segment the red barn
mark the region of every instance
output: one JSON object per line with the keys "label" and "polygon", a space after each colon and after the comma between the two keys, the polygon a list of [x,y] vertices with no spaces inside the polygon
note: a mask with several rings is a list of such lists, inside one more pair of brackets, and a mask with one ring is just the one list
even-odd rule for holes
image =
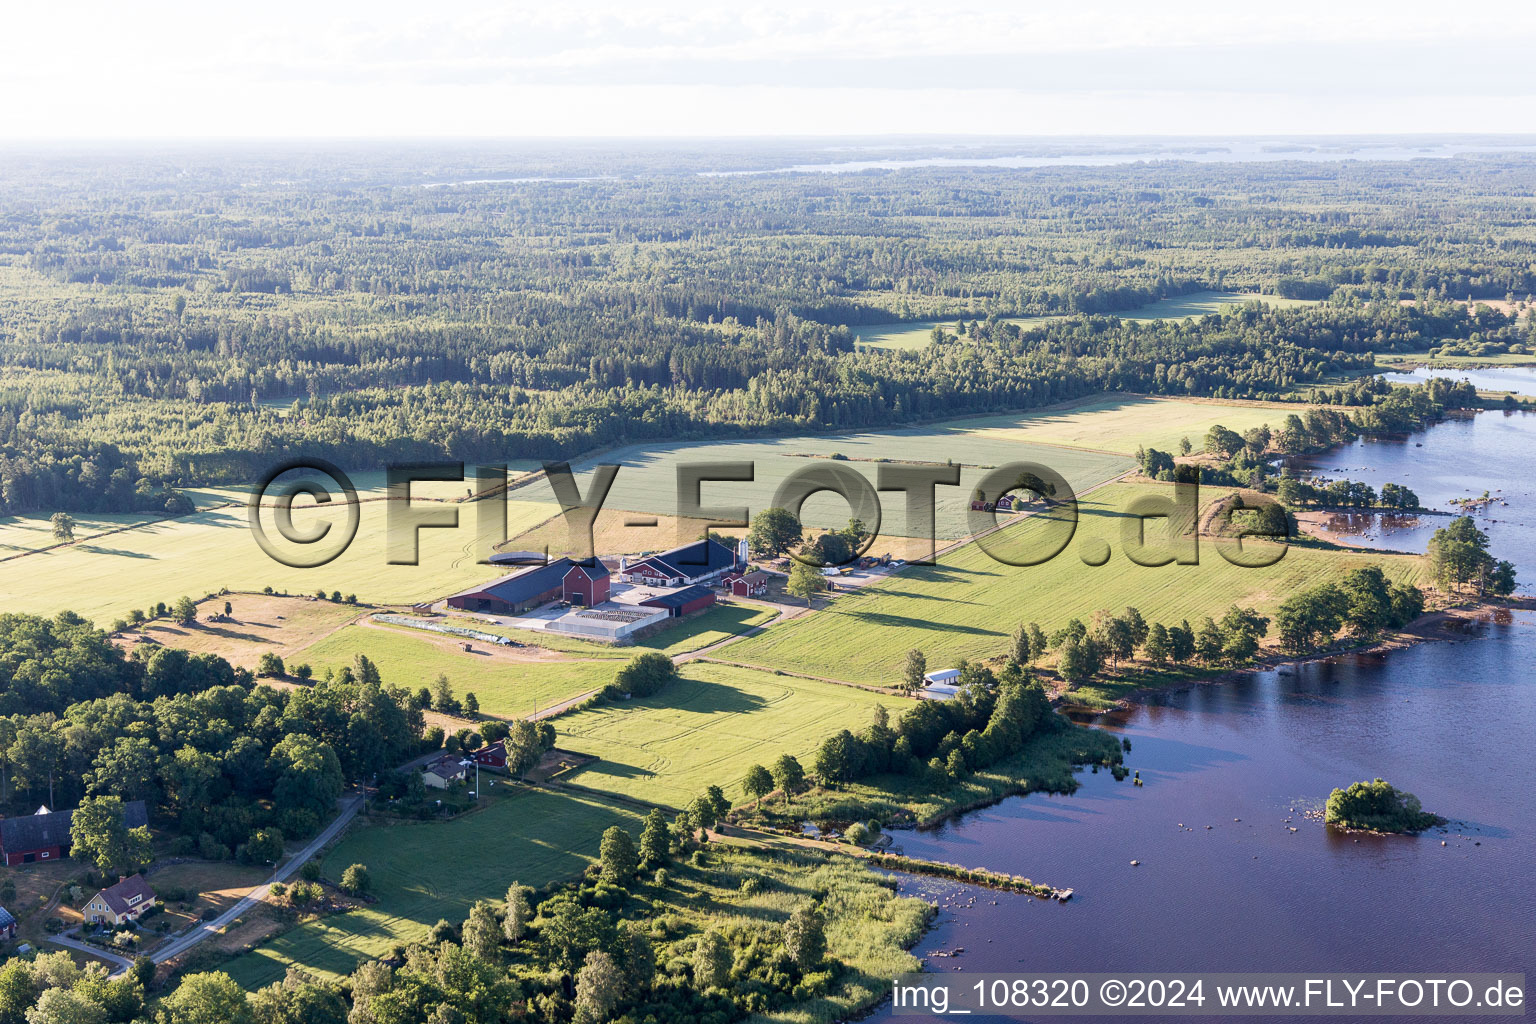
{"label": "red barn", "polygon": [[680,617],[707,608],[716,602],[715,592],[707,586],[697,585],[666,592],[639,602],[642,607],[666,609],[670,617]]}
{"label": "red barn", "polygon": [[573,564],[562,580],[562,597],[566,602],[592,607],[608,600],[610,591],[610,573],[600,562],[593,565]]}
{"label": "red barn", "polygon": [[485,612],[503,615],[519,615],[548,603],[562,598],[564,579],[573,563],[568,558],[562,557],[545,564],[526,567],[494,581],[462,591],[447,598],[447,603],[450,607],[473,612]]}
{"label": "red barn", "polygon": [[647,556],[636,562],[622,564],[619,573],[622,581],[643,586],[673,586],[702,583],[720,577],[723,573],[744,567],[746,559],[744,543],[735,550],[712,539],[705,539],[688,544],[660,554]]}
{"label": "red barn", "polygon": [[[70,832],[73,811],[53,812],[42,806],[35,814],[0,819],[0,853],[6,866],[13,866],[47,860],[56,860],[67,854],[72,843]],[[148,826],[147,808],[143,800],[124,802],[124,824],[129,828]]]}

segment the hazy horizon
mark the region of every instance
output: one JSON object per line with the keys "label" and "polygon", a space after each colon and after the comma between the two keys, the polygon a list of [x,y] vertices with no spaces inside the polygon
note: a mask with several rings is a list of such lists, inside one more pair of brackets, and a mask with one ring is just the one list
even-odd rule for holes
{"label": "hazy horizon", "polygon": [[313,5],[280,0],[248,14],[174,0],[131,7],[82,2],[15,8],[0,21],[0,83],[22,100],[0,109],[0,138],[11,140],[139,138],[471,138],[816,137],[898,133],[988,135],[1251,135],[1502,132],[1527,122],[1536,102],[1528,55],[1536,38],[1536,7],[1512,3],[1482,5],[1473,13],[1426,3],[1299,3],[1275,10],[1244,10],[1206,0],[1183,0],[1154,9],[1118,0],[1094,0],[1068,8],[984,3],[932,7],[873,4],[721,7],[685,0],[637,5],[604,0],[548,5],[470,1],[440,10],[394,0]]}

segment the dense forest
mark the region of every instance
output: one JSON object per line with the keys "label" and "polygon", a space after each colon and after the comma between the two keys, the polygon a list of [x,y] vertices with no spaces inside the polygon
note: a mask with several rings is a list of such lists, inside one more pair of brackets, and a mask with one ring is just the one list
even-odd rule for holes
{"label": "dense forest", "polygon": [[[170,486],[250,480],[283,451],[317,455],[360,469],[404,459],[566,458],[626,441],[879,426],[954,414],[1027,409],[1100,391],[1303,399],[1307,386],[1370,369],[1375,354],[1402,350],[1525,351],[1536,341],[1531,319],[1464,299],[1524,301],[1536,287],[1536,262],[1522,210],[1536,183],[1536,162],[1517,156],[1404,163],[1246,166],[1170,163],[1091,168],[718,177],[696,173],[705,160],[585,148],[401,154],[355,147],[320,155],[130,151],[96,160],[11,156],[0,170],[0,511],[162,509]],[[1222,316],[1146,323],[1113,314],[1204,288],[1330,301],[1303,308],[1249,305]],[[918,351],[883,350],[859,343],[866,324],[933,319],[961,325]],[[524,174],[575,180],[434,184]],[[1020,326],[1010,316],[1054,316]]]}
{"label": "dense forest", "polygon": [[253,846],[312,835],[331,814],[346,782],[370,778],[418,752],[423,736],[422,713],[405,690],[386,686],[368,661],[311,687],[283,690],[256,685],[252,674],[217,657],[144,644],[127,657],[90,623],[66,612],[52,619],[0,614],[0,806],[7,814],[24,813],[41,803],[71,808],[84,799],[145,800],[155,829],[174,835],[171,852],[211,858],[248,857]]}

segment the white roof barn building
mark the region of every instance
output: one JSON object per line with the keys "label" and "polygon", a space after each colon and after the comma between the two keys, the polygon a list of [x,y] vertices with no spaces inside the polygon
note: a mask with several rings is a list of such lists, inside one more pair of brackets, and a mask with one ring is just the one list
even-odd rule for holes
{"label": "white roof barn building", "polygon": [[949,668],[926,673],[924,677],[926,684],[922,692],[923,696],[932,699],[948,700],[956,696],[959,690],[958,682],[961,674],[959,669]]}

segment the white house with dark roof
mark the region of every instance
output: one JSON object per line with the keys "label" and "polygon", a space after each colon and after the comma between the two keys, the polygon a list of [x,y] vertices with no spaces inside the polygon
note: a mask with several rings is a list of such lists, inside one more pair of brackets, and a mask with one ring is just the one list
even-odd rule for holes
{"label": "white house with dark roof", "polygon": [[444,789],[466,780],[468,767],[455,755],[445,755],[422,768],[422,782],[430,788]]}

